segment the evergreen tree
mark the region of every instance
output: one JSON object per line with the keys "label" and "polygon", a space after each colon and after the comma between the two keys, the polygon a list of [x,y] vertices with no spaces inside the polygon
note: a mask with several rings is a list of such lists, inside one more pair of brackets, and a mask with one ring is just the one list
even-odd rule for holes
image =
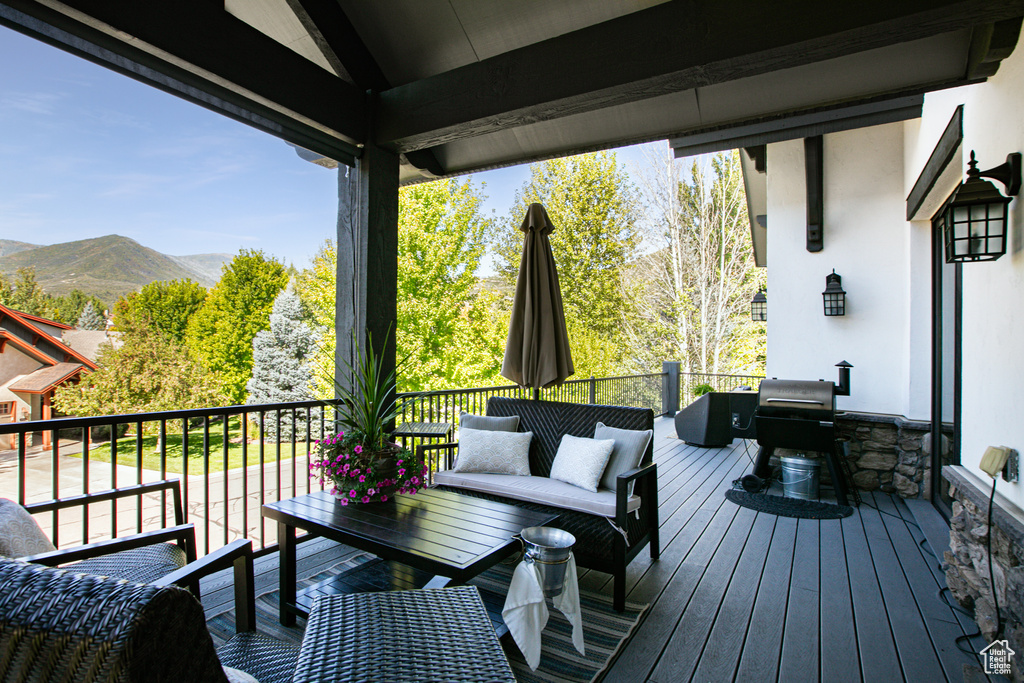
{"label": "evergreen tree", "polygon": [[91,301],[88,301],[77,320],[76,327],[82,330],[104,330],[106,327],[106,321],[102,314],[97,310]]}
{"label": "evergreen tree", "polygon": [[[289,285],[275,300],[269,319],[270,329],[258,332],[253,339],[253,370],[251,379],[247,382],[248,403],[252,405],[309,400],[312,398],[311,385],[313,379],[310,364],[317,348],[316,335],[304,321],[300,298],[295,294],[293,285]],[[281,437],[287,439],[292,435],[292,412],[288,411],[281,414]],[[296,439],[305,439],[305,411],[297,411]],[[275,415],[265,423],[266,436],[277,437],[277,419]],[[311,415],[313,422],[318,422],[318,415]]]}

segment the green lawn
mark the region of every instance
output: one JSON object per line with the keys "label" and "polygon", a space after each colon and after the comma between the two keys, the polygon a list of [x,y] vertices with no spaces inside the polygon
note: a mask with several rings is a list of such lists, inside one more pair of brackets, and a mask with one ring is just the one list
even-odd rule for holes
{"label": "green lawn", "polygon": [[[188,446],[188,474],[202,474],[204,470],[203,456],[204,452],[203,436],[205,431],[200,427],[189,429]],[[210,424],[209,447],[209,472],[219,472],[225,469],[223,424]],[[146,432],[142,439],[142,468],[150,470],[161,471],[161,451],[158,445],[157,427],[151,426],[152,433]],[[241,441],[241,427],[237,418],[232,418],[229,423],[227,458],[227,470],[241,467],[243,463],[243,445]],[[182,473],[182,445],[183,437],[180,430],[175,434],[169,433],[166,440],[166,472],[171,473]],[[137,438],[133,433],[117,438],[117,463],[135,467],[139,459],[136,452]],[[93,462],[111,462],[111,446],[109,442],[93,443],[89,450],[89,459]],[[260,441],[250,441],[246,446],[246,465],[259,464]],[[265,463],[277,460],[278,443],[268,441],[263,444]],[[292,459],[292,445],[289,439],[280,443],[280,460]],[[295,453],[301,460],[307,452],[305,440],[295,443]]]}

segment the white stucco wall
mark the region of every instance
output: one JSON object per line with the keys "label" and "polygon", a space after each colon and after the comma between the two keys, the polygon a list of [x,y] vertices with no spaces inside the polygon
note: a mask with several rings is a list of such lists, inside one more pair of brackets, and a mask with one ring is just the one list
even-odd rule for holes
{"label": "white stucco wall", "polygon": [[[803,140],[768,145],[768,288],[769,306],[767,375],[792,379],[837,379],[836,363],[844,359],[853,364],[851,396],[838,398],[838,409],[925,417],[914,413],[909,396],[909,326],[911,286],[910,255],[911,238],[905,219],[903,125],[899,123],[827,135],[824,139],[824,249],[814,254],[806,250],[806,198]],[[842,317],[824,317],[821,292],[825,289],[825,277],[834,269],[842,278],[842,285],[847,294],[847,314]]]}
{"label": "white stucco wall", "polygon": [[[964,142],[952,163],[954,171],[930,200],[943,200],[965,174],[971,149],[976,151],[982,170],[1001,164],[1009,152],[1024,152],[1024,40],[987,83],[927,94],[922,119],[825,136],[825,249],[816,255],[805,251],[805,181],[802,140],[768,145],[768,376],[835,379],[834,363],[844,359],[854,364],[851,397],[839,399],[839,408],[868,412],[890,413],[923,420],[930,420],[931,304],[930,208],[912,222],[906,222],[906,198],[957,106],[964,104]],[[1005,445],[1024,453],[1024,202],[1018,198],[1012,202],[1008,253],[998,261],[963,265],[962,464],[981,475],[978,463],[987,445]],[[833,267],[841,276],[849,298],[846,318],[824,318],[821,299],[825,276]],[[999,482],[999,491],[1024,508],[1024,485]]]}
{"label": "white stucco wall", "polygon": [[[1018,198],[1011,203],[1011,226],[1007,254],[995,262],[964,264],[963,269],[963,298],[962,429],[961,463],[988,481],[977,466],[986,447],[990,445],[1005,445],[1024,452],[1024,310],[1024,203]],[[941,130],[958,104],[964,104],[964,137],[961,160],[964,176],[971,149],[976,151],[980,168],[984,170],[1002,163],[1009,152],[1024,152],[1024,41],[1019,41],[1014,54],[1003,62],[996,75],[983,84],[931,94],[926,97],[922,128]],[[998,489],[1020,507],[1024,507],[1024,483],[1009,484],[1000,480]]]}

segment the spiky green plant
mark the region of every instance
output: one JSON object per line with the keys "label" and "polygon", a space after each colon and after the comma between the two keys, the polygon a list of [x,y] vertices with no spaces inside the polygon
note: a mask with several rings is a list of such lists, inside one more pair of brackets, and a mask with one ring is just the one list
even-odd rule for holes
{"label": "spiky green plant", "polygon": [[[367,329],[365,346],[359,344],[353,332],[355,364],[346,363],[352,379],[351,387],[339,383],[331,377],[341,402],[335,422],[340,431],[362,433],[364,440],[364,446],[373,450],[382,450],[386,444],[386,426],[402,413],[409,401],[397,401],[396,376],[397,368],[385,373],[383,365],[384,358],[375,354],[371,333]],[[386,348],[390,334],[390,328],[383,341]]]}

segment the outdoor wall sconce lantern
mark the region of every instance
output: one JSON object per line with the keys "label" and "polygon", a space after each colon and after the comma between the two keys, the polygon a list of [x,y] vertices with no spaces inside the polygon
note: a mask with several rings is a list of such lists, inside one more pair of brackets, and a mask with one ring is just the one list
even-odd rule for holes
{"label": "outdoor wall sconce lantern", "polygon": [[832,273],[826,276],[826,290],[822,293],[823,299],[825,316],[845,316],[845,292],[841,286],[841,276],[835,273],[834,268]]}
{"label": "outdoor wall sconce lantern", "polygon": [[767,320],[767,300],[766,295],[763,290],[759,290],[754,296],[751,302],[751,320],[757,322]]}
{"label": "outdoor wall sconce lantern", "polygon": [[[1006,250],[1009,197],[1018,195],[1021,184],[1021,153],[1008,154],[1006,163],[987,171],[978,171],[974,151],[972,151],[966,181],[957,188],[949,200],[942,216],[946,263],[996,260],[1004,254]],[[1007,189],[1008,197],[1003,196],[992,183],[982,179],[984,176],[1001,181]]]}

